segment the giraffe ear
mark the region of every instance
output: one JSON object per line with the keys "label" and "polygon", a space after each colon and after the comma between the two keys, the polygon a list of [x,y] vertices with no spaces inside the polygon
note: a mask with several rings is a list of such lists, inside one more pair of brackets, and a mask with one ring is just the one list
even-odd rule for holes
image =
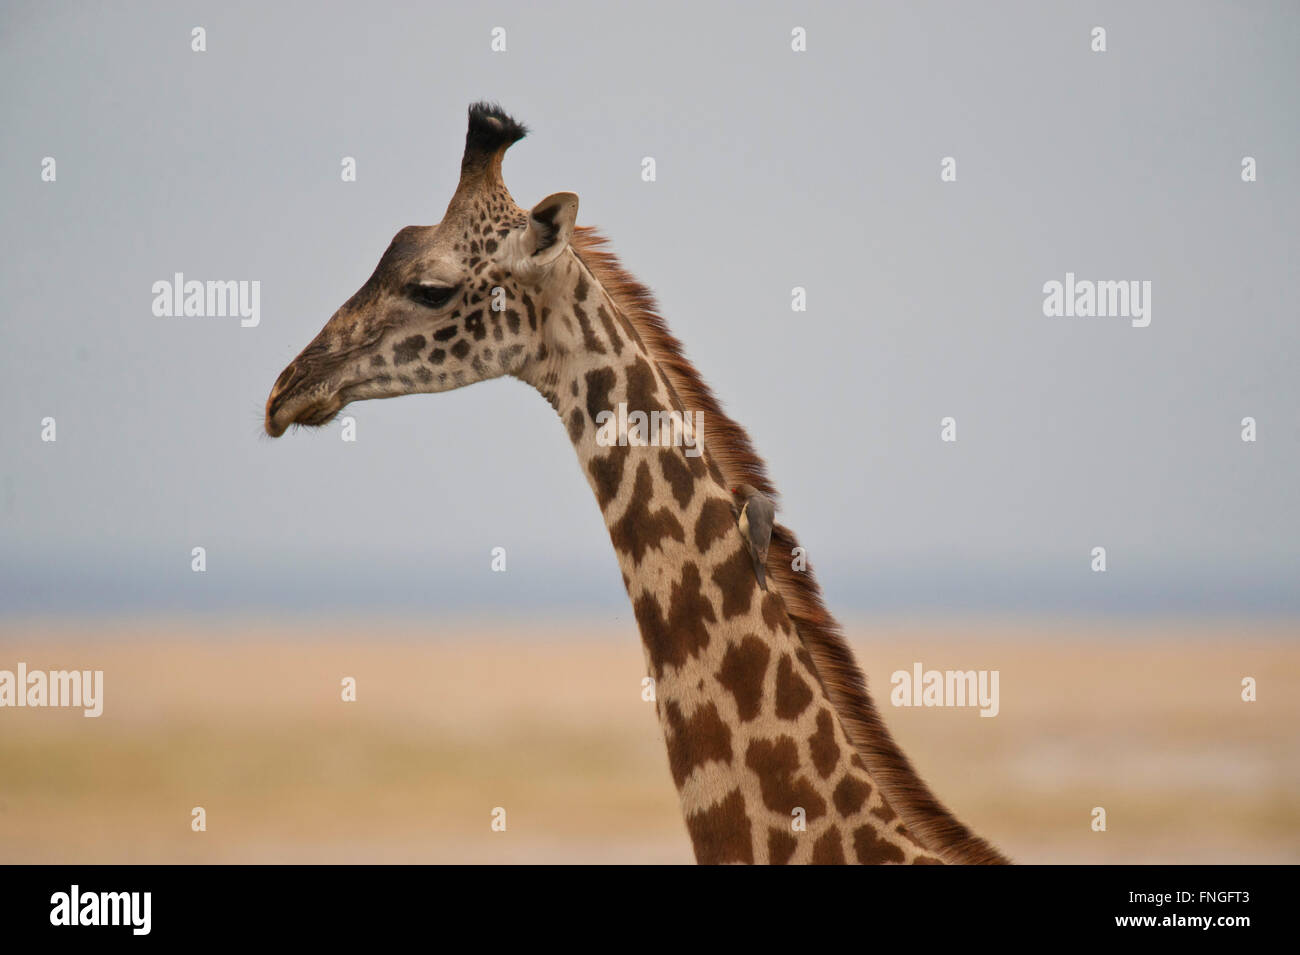
{"label": "giraffe ear", "polygon": [[573,234],[579,200],[576,194],[568,192],[558,192],[542,200],[530,211],[523,247],[531,263],[537,266],[549,265],[565,250]]}

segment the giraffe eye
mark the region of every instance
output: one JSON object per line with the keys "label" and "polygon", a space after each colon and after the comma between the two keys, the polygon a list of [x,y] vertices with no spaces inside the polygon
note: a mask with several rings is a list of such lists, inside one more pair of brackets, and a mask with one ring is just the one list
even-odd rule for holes
{"label": "giraffe eye", "polygon": [[407,288],[407,295],[414,301],[423,306],[433,309],[441,308],[449,302],[457,290],[457,286],[445,286],[414,283]]}

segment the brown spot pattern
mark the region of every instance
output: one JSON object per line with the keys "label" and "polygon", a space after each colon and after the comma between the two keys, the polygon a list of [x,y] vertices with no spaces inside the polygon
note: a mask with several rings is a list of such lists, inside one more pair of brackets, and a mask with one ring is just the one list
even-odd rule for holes
{"label": "brown spot pattern", "polygon": [[905,857],[901,848],[882,839],[871,826],[861,826],[853,832],[854,852],[860,864],[871,865],[890,863],[902,863]]}
{"label": "brown spot pattern", "polygon": [[762,617],[765,624],[774,631],[779,630],[788,634],[792,629],[781,598],[774,589],[769,589],[762,599],[761,606]]}
{"label": "brown spot pattern", "polygon": [[420,353],[427,344],[426,338],[422,335],[413,335],[400,342],[395,346],[393,354],[394,358],[394,364],[401,365],[409,363],[418,359]]}
{"label": "brown spot pattern", "polygon": [[749,634],[739,644],[733,643],[728,647],[716,676],[718,682],[734,696],[740,720],[746,722],[756,718],[761,708],[763,681],[770,656],[769,648],[762,639]]}
{"label": "brown spot pattern", "polygon": [[871,814],[887,824],[891,822],[897,817],[895,812],[887,803],[882,801],[881,805],[875,807],[871,810]]}
{"label": "brown spot pattern", "polygon": [[718,565],[711,576],[723,593],[723,603],[722,612],[725,620],[749,612],[753,595],[757,590],[757,581],[750,556],[744,545],[739,543],[736,551],[725,561]]}
{"label": "brown spot pattern", "polygon": [[731,529],[736,526],[730,506],[722,499],[712,498],[703,505],[694,530],[694,543],[699,553],[705,553],[714,541],[724,538]]}
{"label": "brown spot pattern", "polygon": [[837,810],[841,816],[849,817],[857,813],[870,795],[872,790],[870,784],[850,774],[846,774],[836,787],[833,793],[833,801]]}
{"label": "brown spot pattern", "polygon": [[782,736],[775,740],[756,739],[750,743],[746,753],[746,765],[758,775],[763,802],[768,809],[789,816],[795,808],[801,807],[805,810],[807,819],[812,820],[826,814],[826,803],[806,778],[794,775],[799,766],[797,746],[790,736]]}
{"label": "brown spot pattern", "polygon": [[689,505],[694,493],[694,480],[689,470],[683,462],[683,456],[679,450],[674,448],[665,448],[660,451],[660,465],[664,478],[669,482],[675,499],[680,507],[684,509]]}
{"label": "brown spot pattern", "polygon": [[586,421],[580,409],[576,407],[571,410],[569,417],[567,429],[571,442],[577,443],[583,435],[585,427]]}
{"label": "brown spot pattern", "polygon": [[613,502],[621,485],[629,448],[611,447],[604,456],[594,457],[589,461],[588,468],[600,507],[604,510]]}
{"label": "brown spot pattern", "polygon": [[652,513],[649,508],[653,487],[648,464],[643,460],[639,464],[631,498],[622,517],[610,527],[610,535],[616,549],[620,552],[631,556],[635,564],[640,564],[648,550],[660,547],[662,541],[668,538],[685,543],[685,533],[678,519],[666,508],[660,508]]}
{"label": "brown spot pattern", "polygon": [[795,657],[803,666],[806,672],[815,679],[818,685],[822,687],[823,692],[826,692],[825,682],[822,679],[821,674],[808,650],[803,645],[799,645],[795,651]]}
{"label": "brown spot pattern", "polygon": [[622,340],[606,308],[602,304],[597,306],[597,314],[610,341],[616,356],[621,355],[623,344]]}
{"label": "brown spot pattern", "polygon": [[665,410],[655,397],[657,385],[653,370],[643,357],[637,355],[633,363],[626,371],[627,381],[628,407],[630,411],[640,410],[648,415],[655,410]]}
{"label": "brown spot pattern", "polygon": [[671,731],[668,735],[667,744],[671,773],[679,789],[694,769],[712,760],[728,764],[732,761],[731,732],[719,715],[715,704],[711,702],[701,705],[689,719],[683,716],[677,704],[671,700],[665,703],[665,717]]}
{"label": "brown spot pattern", "polygon": [[813,865],[846,865],[841,836],[839,830],[832,826],[814,843],[812,861]]}
{"label": "brown spot pattern", "polygon": [[834,727],[834,718],[830,710],[824,708],[817,714],[816,731],[809,739],[810,752],[814,766],[821,777],[826,779],[833,772],[840,758],[840,749],[835,740]]}
{"label": "brown spot pattern", "polygon": [[776,828],[769,828],[768,833],[769,864],[778,865],[785,865],[793,855],[797,846],[797,841],[793,834]]}
{"label": "brown spot pattern", "polygon": [[754,861],[749,818],[745,811],[744,797],[738,789],[710,809],[690,814],[685,820],[698,863],[708,865],[742,863],[752,865]]}
{"label": "brown spot pattern", "polygon": [[587,396],[586,403],[588,414],[594,424],[598,425],[597,416],[601,411],[612,411],[610,394],[616,383],[617,379],[615,372],[606,366],[587,372],[586,377]]}
{"label": "brown spot pattern", "polygon": [[813,699],[813,693],[806,683],[794,670],[793,659],[787,654],[783,654],[778,666],[776,681],[775,700],[775,710],[778,718],[790,720],[796,719],[807,707]]}
{"label": "brown spot pattern", "polygon": [[666,665],[679,667],[709,644],[708,624],[717,622],[712,605],[701,589],[701,579],[697,566],[690,561],[683,565],[681,579],[673,586],[667,618],[663,616],[658,600],[651,594],[644,594],[634,602],[634,612],[656,676],[661,676]]}
{"label": "brown spot pattern", "polygon": [[588,351],[598,354],[606,354],[606,349],[594,332],[593,328],[585,311],[580,305],[574,304],[573,309],[582,333],[584,346]]}

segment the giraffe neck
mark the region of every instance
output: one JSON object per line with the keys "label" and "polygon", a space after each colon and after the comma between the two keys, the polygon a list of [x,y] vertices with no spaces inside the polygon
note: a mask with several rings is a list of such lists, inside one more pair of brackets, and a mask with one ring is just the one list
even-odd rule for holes
{"label": "giraffe neck", "polygon": [[[671,435],[660,431],[660,445],[639,446],[636,413],[686,411],[633,325],[575,254],[560,261],[546,302],[522,301],[542,326],[545,342],[518,375],[538,388],[559,413],[604,516],[639,627],[674,779],[697,860],[703,863],[826,862],[937,862],[907,831],[856,754],[777,590],[761,591],[737,525],[732,497],[707,447],[666,446]],[[633,425],[626,447],[618,441],[620,419]]]}

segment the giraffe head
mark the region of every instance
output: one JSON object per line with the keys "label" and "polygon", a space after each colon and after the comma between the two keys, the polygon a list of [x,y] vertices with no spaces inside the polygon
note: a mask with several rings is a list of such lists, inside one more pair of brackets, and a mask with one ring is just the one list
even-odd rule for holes
{"label": "giraffe head", "polygon": [[579,199],[568,191],[550,195],[528,211],[516,205],[501,179],[501,160],[508,147],[524,136],[527,130],[493,105],[472,105],[459,185],[440,223],[430,226],[408,226],[397,233],[368,281],[331,317],[317,336],[281,373],[267,398],[265,431],[276,438],[291,425],[323,426],[351,401],[448,390],[507,374],[521,375],[529,363],[546,359],[547,347],[541,327],[550,276],[570,247]]}

